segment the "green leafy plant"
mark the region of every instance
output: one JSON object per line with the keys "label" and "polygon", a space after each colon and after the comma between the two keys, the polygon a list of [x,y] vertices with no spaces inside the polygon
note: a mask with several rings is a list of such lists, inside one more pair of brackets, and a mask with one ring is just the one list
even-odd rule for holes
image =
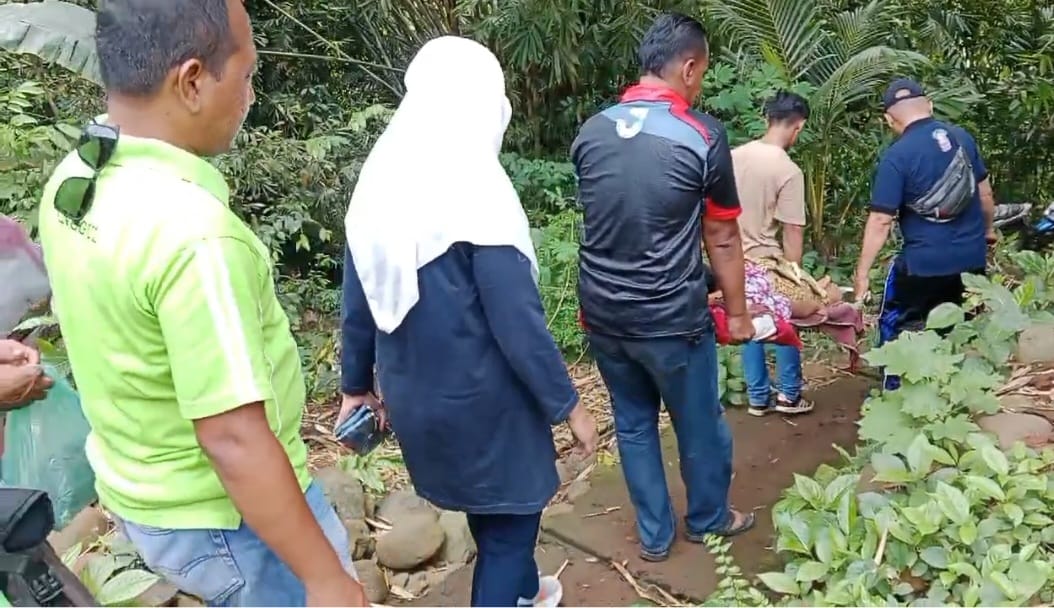
{"label": "green leafy plant", "polygon": [[948,303],[932,311],[924,331],[910,333],[865,355],[869,362],[901,377],[901,389],[872,396],[865,404],[859,432],[864,443],[855,461],[840,468],[822,466],[813,477],[796,475],[794,484],[772,510],[777,532],[776,548],[788,558],[784,570],[760,574],[760,581],[790,604],[850,606],[871,605],[1032,605],[1054,599],[1054,519],[1050,515],[1054,502],[1054,449],[1035,450],[1020,442],[1005,453],[975,422],[975,415],[996,413],[1001,407],[995,393],[1004,383],[1014,338],[1042,311],[1024,311],[1014,293],[1003,285],[981,277],[964,276],[971,295],[968,306],[984,310],[969,321],[965,309]]}
{"label": "green leafy plant", "polygon": [[100,606],[111,607],[141,605],[140,596],[161,580],[161,577],[147,570],[131,543],[112,531],[86,547],[79,543],[68,550],[62,557],[62,561],[68,568],[76,569],[80,562],[79,578]]}

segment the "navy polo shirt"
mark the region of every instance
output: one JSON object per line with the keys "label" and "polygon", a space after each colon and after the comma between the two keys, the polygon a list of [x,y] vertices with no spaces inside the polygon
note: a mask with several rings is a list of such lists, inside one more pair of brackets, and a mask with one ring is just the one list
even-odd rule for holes
{"label": "navy polo shirt", "polygon": [[940,224],[929,221],[910,210],[907,205],[927,192],[941,177],[952,161],[959,146],[964,146],[978,184],[989,176],[974,138],[961,127],[929,118],[912,123],[881,157],[874,181],[871,210],[897,216],[904,239],[903,256],[909,274],[915,276],[947,276],[984,268],[986,264],[986,226],[978,190],[969,206],[954,220]]}

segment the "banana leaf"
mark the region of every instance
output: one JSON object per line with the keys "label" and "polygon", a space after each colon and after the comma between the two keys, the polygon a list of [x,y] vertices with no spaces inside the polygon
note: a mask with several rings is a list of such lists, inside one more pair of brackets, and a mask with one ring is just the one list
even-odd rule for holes
{"label": "banana leaf", "polygon": [[0,4],[0,49],[16,53],[34,55],[47,62],[57,64],[92,82],[101,83],[94,40],[95,16],[93,11],[70,3],[54,0],[46,0],[42,2]]}

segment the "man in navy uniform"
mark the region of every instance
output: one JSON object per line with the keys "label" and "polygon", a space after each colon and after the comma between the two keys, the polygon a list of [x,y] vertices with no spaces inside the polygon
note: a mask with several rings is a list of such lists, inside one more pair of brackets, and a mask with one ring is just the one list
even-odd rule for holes
{"label": "man in navy uniform", "polygon": [[[964,128],[933,118],[933,105],[917,81],[901,78],[891,83],[883,97],[884,118],[899,137],[882,155],[878,165],[859,262],[856,269],[854,290],[857,302],[863,301],[868,294],[870,269],[887,239],[894,219],[898,220],[904,241],[902,249],[893,260],[885,285],[879,323],[879,344],[893,340],[903,330],[920,329],[933,309],[943,303],[962,304],[964,291],[961,273],[984,274],[986,262],[987,243],[996,239],[993,223],[995,205],[986,167],[973,137]],[[886,389],[899,387],[899,378],[886,377]]]}

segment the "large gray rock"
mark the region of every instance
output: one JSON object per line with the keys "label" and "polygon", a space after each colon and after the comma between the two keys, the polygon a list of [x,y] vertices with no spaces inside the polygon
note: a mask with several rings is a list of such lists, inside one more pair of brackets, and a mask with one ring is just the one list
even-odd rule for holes
{"label": "large gray rock", "polygon": [[344,523],[347,532],[353,560],[361,560],[369,557],[374,553],[375,542],[368,526],[363,520],[352,520]]}
{"label": "large gray rock", "polygon": [[440,559],[447,564],[464,564],[470,562],[477,552],[477,548],[469,527],[465,512],[442,512],[437,522],[444,532],[444,540],[440,554]]}
{"label": "large gray rock", "polygon": [[367,516],[366,509],[366,497],[361,483],[353,473],[347,472],[335,466],[331,466],[316,472],[314,476],[322,488],[329,501],[337,512],[343,522],[363,519]]}
{"label": "large gray rock", "polygon": [[385,520],[396,527],[400,522],[423,515],[431,517],[433,521],[438,519],[438,511],[424,499],[418,496],[413,490],[407,489],[394,492],[385,497],[377,507],[376,515],[380,518]]}
{"label": "large gray rock", "polygon": [[360,583],[362,584],[365,590],[367,598],[371,603],[376,604],[382,603],[388,598],[389,592],[388,584],[383,573],[374,561],[368,560],[360,560],[353,563]]}
{"label": "large gray rock", "polygon": [[433,558],[439,551],[444,541],[444,533],[436,518],[429,513],[404,518],[394,525],[392,530],[381,536],[376,542],[376,556],[379,563],[394,570],[411,570]]}
{"label": "large gray rock", "polygon": [[374,542],[369,528],[364,520],[367,516],[367,500],[362,485],[355,475],[334,465],[317,471],[314,476],[347,530],[353,559],[363,559],[372,555]]}
{"label": "large gray rock", "polygon": [[1040,416],[1029,414],[1005,412],[1001,412],[994,415],[980,417],[977,422],[981,429],[995,435],[1001,448],[1005,450],[1011,448],[1016,442],[1020,441],[1031,447],[1041,447],[1054,441],[1054,426],[1046,419]]}
{"label": "large gray rock", "polygon": [[1019,337],[1016,357],[1019,362],[1024,364],[1043,363],[1054,363],[1054,323],[1042,323],[1033,325],[1022,332]]}

